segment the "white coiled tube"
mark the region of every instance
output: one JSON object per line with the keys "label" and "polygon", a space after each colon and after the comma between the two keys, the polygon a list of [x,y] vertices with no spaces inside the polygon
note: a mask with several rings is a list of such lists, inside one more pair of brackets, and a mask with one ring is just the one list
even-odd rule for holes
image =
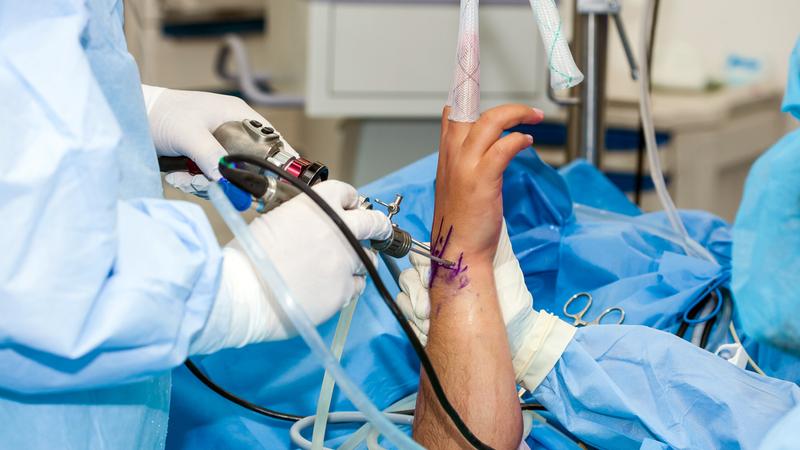
{"label": "white coiled tube", "polygon": [[461,0],[459,33],[458,38],[455,69],[450,93],[447,104],[452,108],[448,119],[459,122],[476,122],[480,114],[480,56],[478,11],[479,7],[479,0]]}
{"label": "white coiled tube", "polygon": [[530,0],[531,5],[545,49],[548,67],[551,74],[551,86],[555,91],[575,86],[583,81],[584,76],[576,66],[564,34],[563,24],[556,6],[553,0]]}

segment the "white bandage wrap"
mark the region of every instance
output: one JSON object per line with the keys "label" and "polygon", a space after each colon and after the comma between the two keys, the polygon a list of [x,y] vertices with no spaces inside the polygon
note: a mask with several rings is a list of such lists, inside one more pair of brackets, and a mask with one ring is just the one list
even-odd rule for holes
{"label": "white bandage wrap", "polygon": [[556,364],[574,335],[576,328],[566,323],[550,313],[530,310],[522,312],[507,325],[507,332],[513,357],[512,361],[517,382],[528,391],[534,391]]}
{"label": "white bandage wrap", "polygon": [[[545,312],[538,312],[533,309],[533,298],[524,282],[524,275],[516,258],[504,222],[494,261],[494,276],[497,295],[507,332],[517,382],[527,390],[534,391],[555,365],[574,335],[576,329],[552,314]],[[397,299],[398,306],[410,322],[421,342],[425,345],[429,328],[430,302],[428,287],[430,261],[418,255],[411,255],[412,267],[401,273],[400,282],[401,291]]]}

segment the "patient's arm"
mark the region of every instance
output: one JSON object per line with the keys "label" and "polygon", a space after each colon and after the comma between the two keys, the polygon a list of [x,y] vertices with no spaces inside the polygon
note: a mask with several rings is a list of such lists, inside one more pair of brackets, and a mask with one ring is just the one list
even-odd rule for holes
{"label": "patient's arm", "polygon": [[[485,443],[496,449],[516,449],[521,441],[522,428],[521,415],[505,326],[497,298],[492,265],[502,223],[502,172],[515,154],[532,144],[528,136],[516,133],[500,139],[503,130],[521,123],[536,123],[542,120],[542,113],[522,105],[508,105],[485,112],[476,124],[450,122],[446,119],[448,111],[444,110],[437,177],[435,217],[431,245],[437,255],[458,263],[452,268],[433,265],[430,280],[430,327],[426,349],[449,398],[472,432]],[[429,449],[470,447],[441,408],[423,371],[421,378],[414,430],[414,438]]]}

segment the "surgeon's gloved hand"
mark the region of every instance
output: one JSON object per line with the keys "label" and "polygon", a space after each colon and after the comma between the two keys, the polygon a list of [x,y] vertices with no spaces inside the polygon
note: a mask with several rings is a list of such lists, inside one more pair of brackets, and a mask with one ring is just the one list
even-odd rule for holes
{"label": "surgeon's gloved hand", "polygon": [[[256,112],[240,98],[204,92],[175,90],[142,85],[151,133],[158,155],[171,157],[186,156],[196,163],[208,179],[216,181],[221,177],[218,167],[219,159],[227,154],[225,150],[214,137],[212,133],[225,122],[253,118],[273,128],[269,121]],[[166,176],[166,181],[175,187],[187,193],[200,194],[208,190],[208,183],[187,172],[176,172]],[[284,150],[297,155],[296,151],[284,140]]]}
{"label": "surgeon's gloved hand", "polygon": [[[263,247],[285,282],[294,300],[301,305],[314,323],[319,324],[329,319],[347,303],[361,294],[366,284],[366,270],[345,238],[320,208],[308,196],[300,195],[250,223],[250,230]],[[190,354],[208,354],[223,348],[241,347],[247,344],[288,338],[294,334],[294,329],[281,313],[271,290],[261,285],[260,279],[236,240],[225,247],[220,290],[207,324],[190,349]],[[385,240],[391,235],[392,227],[388,217],[379,211],[358,209],[359,195],[352,186],[333,180],[314,185],[313,189],[333,208],[359,240]],[[368,251],[373,263],[377,263],[377,255]]]}
{"label": "surgeon's gloved hand", "polygon": [[[550,313],[534,311],[532,296],[525,285],[523,273],[513,251],[504,221],[501,231],[498,245],[493,262],[495,282],[499,301],[509,340],[517,382],[529,391],[533,391],[541,382],[556,363],[575,333],[575,328]],[[427,341],[430,313],[430,302],[428,290],[430,273],[430,260],[412,253],[410,257],[413,267],[402,272],[400,279],[401,292],[398,296],[397,303],[424,346]]]}

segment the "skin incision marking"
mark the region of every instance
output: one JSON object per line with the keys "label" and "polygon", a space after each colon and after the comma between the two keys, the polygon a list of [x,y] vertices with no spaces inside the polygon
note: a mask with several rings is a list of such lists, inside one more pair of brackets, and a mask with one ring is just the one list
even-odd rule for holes
{"label": "skin incision marking", "polygon": [[[469,283],[469,278],[466,274],[468,267],[464,262],[463,252],[460,253],[456,264],[452,267],[446,267],[432,260],[429,287],[432,288],[439,274],[440,269],[448,272],[442,276],[448,284],[458,283],[458,290],[466,287]],[[446,235],[442,236],[444,222],[444,218],[442,218],[437,228],[435,236],[432,240],[431,253],[432,255],[440,258],[444,258],[444,254],[449,244],[453,231],[453,225],[449,226]]]}

